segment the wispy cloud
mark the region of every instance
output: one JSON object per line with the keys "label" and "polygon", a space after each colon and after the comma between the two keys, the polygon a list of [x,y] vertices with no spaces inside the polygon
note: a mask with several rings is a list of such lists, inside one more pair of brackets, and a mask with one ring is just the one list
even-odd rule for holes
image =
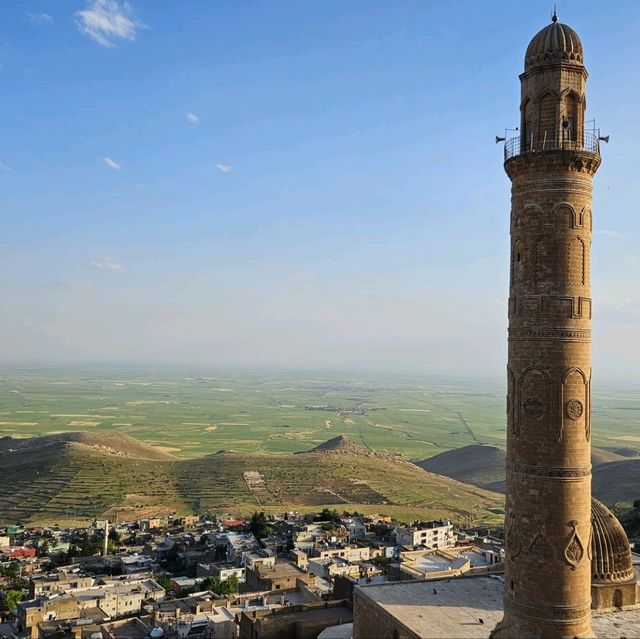
{"label": "wispy cloud", "polygon": [[191,112],[186,113],[186,118],[190,123],[195,124],[199,123],[200,118],[199,117],[199,116]]}
{"label": "wispy cloud", "polygon": [[227,165],[219,163],[215,165],[217,169],[222,172],[227,173],[231,172],[232,168],[230,165]]}
{"label": "wispy cloud", "polygon": [[118,0],[86,0],[87,8],[75,13],[76,24],[82,33],[104,47],[116,47],[114,41],[119,40],[135,41],[138,29],[146,26],[134,18],[132,5],[128,2],[118,2]]}
{"label": "wispy cloud", "polygon": [[103,259],[89,262],[91,267],[101,270],[107,270],[115,272],[120,272],[124,273],[127,269],[121,264],[117,262],[111,257],[104,257]]}
{"label": "wispy cloud", "polygon": [[7,172],[11,172],[12,170],[12,168],[4,163],[5,162],[0,161],[0,170],[6,171]]}
{"label": "wispy cloud", "polygon": [[30,13],[26,13],[25,16],[26,20],[34,24],[41,26],[52,24],[54,21],[54,17],[46,13],[36,13],[38,14]]}
{"label": "wispy cloud", "polygon": [[106,165],[110,168],[114,170],[120,170],[121,168],[121,164],[115,161],[108,157],[104,157],[104,161]]}
{"label": "wispy cloud", "polygon": [[594,231],[594,235],[598,235],[610,237],[616,239],[628,239],[628,235],[624,233],[608,229],[603,230],[598,230]]}

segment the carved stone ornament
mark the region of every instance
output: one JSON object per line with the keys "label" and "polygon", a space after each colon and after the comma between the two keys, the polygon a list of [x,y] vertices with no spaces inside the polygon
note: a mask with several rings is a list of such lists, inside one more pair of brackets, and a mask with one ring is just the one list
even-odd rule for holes
{"label": "carved stone ornament", "polygon": [[539,398],[535,397],[530,397],[524,401],[523,406],[524,413],[529,417],[535,419],[539,418],[543,415],[544,411],[544,404]]}
{"label": "carved stone ornament", "polygon": [[566,405],[566,412],[568,417],[573,420],[578,420],[583,414],[584,410],[583,405],[578,399],[573,399],[568,401]]}
{"label": "carved stone ornament", "polygon": [[553,548],[550,542],[543,532],[539,532],[533,539],[529,547],[529,551],[540,564],[549,563],[553,558]]}
{"label": "carved stone ornament", "polygon": [[573,520],[569,523],[573,528],[569,541],[564,553],[566,561],[570,565],[572,570],[574,571],[584,556],[585,552],[584,547],[577,533],[577,527],[578,523],[577,520]]}
{"label": "carved stone ornament", "polygon": [[523,546],[519,535],[517,529],[515,517],[512,516],[511,518],[506,540],[507,544],[511,557],[511,559],[515,559],[519,555],[521,551]]}

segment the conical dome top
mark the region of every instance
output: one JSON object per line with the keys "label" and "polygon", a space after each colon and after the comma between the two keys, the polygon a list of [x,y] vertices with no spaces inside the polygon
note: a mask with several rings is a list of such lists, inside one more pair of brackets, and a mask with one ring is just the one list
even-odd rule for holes
{"label": "conical dome top", "polygon": [[576,32],[568,26],[557,21],[557,17],[554,12],[552,23],[544,28],[533,37],[526,51],[525,58],[525,71],[537,66],[563,62],[582,65],[584,57],[582,44]]}

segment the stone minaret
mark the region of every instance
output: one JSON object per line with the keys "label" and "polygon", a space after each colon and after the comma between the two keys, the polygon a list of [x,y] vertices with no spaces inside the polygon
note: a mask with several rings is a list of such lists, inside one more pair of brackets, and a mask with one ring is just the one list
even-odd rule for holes
{"label": "stone minaret", "polygon": [[508,310],[509,317],[506,539],[504,618],[494,631],[493,637],[562,638],[592,636],[590,623],[591,543],[591,426],[590,422],[591,332],[590,252],[592,229],[592,178],[600,163],[598,136],[585,130],[586,78],[582,45],[575,31],[554,20],[534,37],[526,51],[524,72],[521,76],[521,135],[505,144],[505,169],[512,182],[510,295]]}

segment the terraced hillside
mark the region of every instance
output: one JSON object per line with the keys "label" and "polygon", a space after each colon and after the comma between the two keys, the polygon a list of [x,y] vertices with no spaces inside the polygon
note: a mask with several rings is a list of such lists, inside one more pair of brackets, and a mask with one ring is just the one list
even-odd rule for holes
{"label": "terraced hillside", "polygon": [[20,440],[8,438],[0,439],[0,522],[57,522],[86,519],[104,514],[121,520],[159,512],[219,512],[248,513],[257,508],[278,511],[290,509],[307,510],[328,506],[351,511],[373,512],[384,511],[403,519],[446,517],[459,522],[499,522],[503,512],[502,496],[426,472],[408,462],[362,450],[344,437],[305,453],[273,455],[225,451],[191,460],[178,460],[126,436],[94,433],[82,434],[75,433]]}

